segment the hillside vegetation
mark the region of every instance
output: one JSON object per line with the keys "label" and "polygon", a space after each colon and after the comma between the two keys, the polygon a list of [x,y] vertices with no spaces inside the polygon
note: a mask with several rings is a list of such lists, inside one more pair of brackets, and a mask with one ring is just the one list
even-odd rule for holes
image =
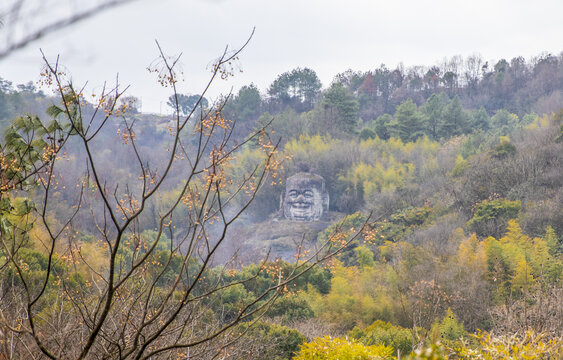
{"label": "hillside vegetation", "polygon": [[[344,71],[325,89],[312,69],[296,69],[277,76],[265,94],[250,83],[219,107],[192,93],[169,98],[174,117],[138,113],[134,96],[113,101],[124,109],[104,118],[94,103],[75,104],[66,87],[59,98],[48,96],[31,84],[13,87],[6,79],[0,82],[0,120],[4,133],[1,162],[2,169],[0,275],[0,355],[50,357],[40,345],[59,350],[52,358],[78,358],[70,339],[73,332],[89,333],[69,325],[81,318],[86,327],[94,327],[105,302],[89,305],[103,289],[112,270],[118,280],[124,274],[133,274],[126,287],[115,294],[122,307],[108,312],[117,325],[101,326],[102,344],[86,358],[125,358],[140,355],[187,358],[192,350],[201,358],[246,359],[333,359],[456,358],[465,359],[560,358],[563,339],[563,57],[546,54],[526,62],[522,57],[490,64],[477,57],[445,59],[440,66],[388,69],[384,64],[369,72]],[[306,170],[324,176],[330,197],[330,221],[318,227],[281,221],[273,224],[287,176]],[[193,329],[173,321],[140,353],[138,348],[159,324],[150,320],[172,311],[162,304],[188,294],[182,301],[191,305],[181,319]],[[126,246],[109,242],[110,206],[95,206],[111,199],[127,225],[114,231]],[[118,188],[138,181],[159,183],[159,193],[137,204],[144,187]],[[102,124],[91,140],[75,124],[72,115]],[[309,256],[319,249],[331,250],[312,257],[320,262],[310,268]],[[182,127],[174,124],[182,115],[195,120]],[[40,172],[56,161],[58,165],[49,177]],[[103,175],[103,182],[95,183],[94,169]],[[116,190],[107,200],[102,195],[107,189]],[[287,261],[289,248],[295,251],[294,261]],[[206,343],[187,341],[202,335]],[[71,126],[65,129],[64,116],[70,117]],[[150,261],[136,269],[137,259]],[[139,176],[139,163],[149,169]],[[25,322],[31,313],[39,322]],[[61,147],[47,145],[60,139]],[[163,171],[167,180],[158,182]]]}

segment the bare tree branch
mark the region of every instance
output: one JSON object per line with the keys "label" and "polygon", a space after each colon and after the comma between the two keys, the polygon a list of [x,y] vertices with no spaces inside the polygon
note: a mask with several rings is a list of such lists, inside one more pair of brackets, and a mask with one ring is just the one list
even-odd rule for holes
{"label": "bare tree branch", "polygon": [[[59,0],[51,1],[19,0],[7,1],[0,10],[0,27],[4,35],[0,43],[5,44],[0,47],[0,60],[7,57],[12,53],[34,42],[51,33],[55,32],[117,6],[129,3],[136,0],[106,0],[100,1],[93,6],[87,3],[81,4],[77,4],[69,1],[67,5],[68,9],[64,8],[64,1]],[[57,14],[65,14],[61,17]],[[63,11],[67,9],[70,13]],[[57,10],[52,14],[53,9]]]}

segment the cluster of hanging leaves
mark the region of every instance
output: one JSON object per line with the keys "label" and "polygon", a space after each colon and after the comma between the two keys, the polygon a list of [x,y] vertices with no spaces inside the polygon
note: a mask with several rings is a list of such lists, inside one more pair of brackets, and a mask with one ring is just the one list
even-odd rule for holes
{"label": "cluster of hanging leaves", "polygon": [[23,217],[31,213],[34,208],[33,202],[28,198],[14,197],[13,192],[24,193],[48,180],[50,167],[57,156],[69,133],[70,123],[61,119],[64,111],[53,104],[46,113],[53,119],[45,125],[37,115],[28,114],[17,117],[5,131],[3,140],[0,144],[0,222],[1,226],[0,230],[3,235],[8,233],[13,228],[11,219]]}

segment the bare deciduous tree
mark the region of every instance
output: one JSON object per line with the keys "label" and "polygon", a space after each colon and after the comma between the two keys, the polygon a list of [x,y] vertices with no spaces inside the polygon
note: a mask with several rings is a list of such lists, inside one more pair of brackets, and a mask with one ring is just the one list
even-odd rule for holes
{"label": "bare deciduous tree", "polygon": [[[215,79],[232,75],[231,65],[248,42],[236,51],[224,51],[214,64],[209,82],[192,112],[183,117],[178,110],[168,124],[170,139],[165,162],[151,163],[150,157],[140,151],[134,120],[126,116],[128,103],[119,101],[124,92],[118,85],[97,95],[94,105],[87,103],[83,92],[67,80],[58,62],[50,62],[45,58],[44,83],[55,90],[61,101],[47,110],[53,120],[45,125],[35,116],[23,116],[15,121],[1,147],[0,165],[2,169],[0,275],[0,335],[5,356],[9,358],[58,359],[140,359],[210,357],[224,356],[235,340],[244,334],[235,325],[258,320],[271,303],[300,275],[347,246],[363,229],[353,232],[337,229],[334,235],[307,254],[298,246],[297,261],[288,273],[276,262],[262,262],[257,271],[241,279],[231,276],[228,266],[212,267],[214,256],[223,243],[229,228],[248,207],[263,184],[276,176],[281,161],[277,153],[277,143],[270,138],[266,128],[259,129],[240,144],[230,140],[235,123],[224,118],[222,112],[226,98],[204,109],[198,105]],[[116,180],[107,175],[99,162],[101,130],[117,119],[123,122],[119,140],[134,157],[136,181]],[[55,193],[69,191],[60,187],[59,180],[70,176],[62,164],[77,148],[84,154],[84,174],[64,182],[76,184],[75,201],[66,218],[54,218]],[[229,172],[237,151],[250,143],[262,150],[262,161],[241,178],[233,179]],[[158,45],[161,60],[152,68],[161,84],[172,89],[177,104],[178,58],[167,57]],[[148,234],[143,219],[150,205],[169,187],[173,172],[184,174],[170,201],[158,203],[157,227]],[[260,276],[268,276],[272,281],[264,291],[230,302],[227,309],[225,299],[242,286]],[[90,221],[97,228],[96,241],[82,241],[78,222]]]}

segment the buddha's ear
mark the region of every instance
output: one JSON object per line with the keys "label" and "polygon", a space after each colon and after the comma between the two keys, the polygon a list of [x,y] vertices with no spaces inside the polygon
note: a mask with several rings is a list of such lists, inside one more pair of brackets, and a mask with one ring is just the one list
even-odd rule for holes
{"label": "buddha's ear", "polygon": [[323,210],[327,212],[328,212],[329,206],[329,195],[327,191],[324,191],[322,195],[322,200]]}
{"label": "buddha's ear", "polygon": [[283,219],[284,217],[284,211],[283,207],[284,203],[284,193],[283,191],[280,195],[280,204],[279,209],[277,213],[277,217],[279,217],[279,219]]}

